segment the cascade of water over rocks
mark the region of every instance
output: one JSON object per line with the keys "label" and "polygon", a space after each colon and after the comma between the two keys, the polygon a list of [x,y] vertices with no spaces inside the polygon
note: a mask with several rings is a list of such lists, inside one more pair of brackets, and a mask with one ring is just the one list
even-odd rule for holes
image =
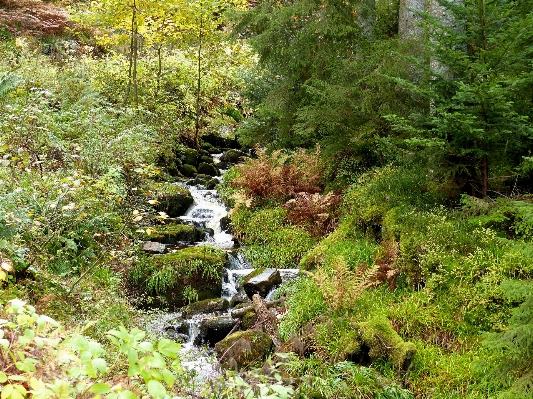
{"label": "cascade of water over rocks", "polygon": [[[299,269],[290,269],[282,270],[268,269],[248,280],[258,280],[257,287],[246,286],[242,283],[254,270],[240,252],[236,251],[236,244],[233,236],[222,228],[221,221],[228,216],[228,210],[215,189],[207,189],[203,184],[193,184],[177,183],[181,186],[189,190],[193,198],[194,202],[180,219],[184,222],[207,231],[205,240],[191,244],[195,246],[207,245],[227,251],[227,261],[221,284],[221,296],[219,300],[213,299],[207,302],[204,309],[193,310],[194,303],[186,310],[162,314],[150,319],[145,328],[153,333],[183,342],[182,364],[184,368],[191,370],[201,378],[211,378],[218,374],[218,363],[213,354],[213,346],[232,332],[243,328],[241,319],[232,316],[235,308],[251,305],[250,299],[253,293],[259,293],[267,302],[274,299],[276,290],[284,282],[296,277]],[[183,245],[170,249],[174,251],[182,249]],[[222,154],[214,154],[215,162]]]}

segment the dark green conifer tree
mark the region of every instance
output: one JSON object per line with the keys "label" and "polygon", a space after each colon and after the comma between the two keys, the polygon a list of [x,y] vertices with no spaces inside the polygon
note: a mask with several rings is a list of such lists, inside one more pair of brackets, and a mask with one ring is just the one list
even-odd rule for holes
{"label": "dark green conifer tree", "polygon": [[529,0],[466,0],[460,2],[440,1],[449,18],[439,19],[426,14],[424,20],[427,27],[427,44],[428,52],[418,65],[422,65],[418,76],[427,76],[426,86],[420,81],[415,82],[416,94],[425,93],[428,106],[424,115],[412,113],[410,118],[417,130],[415,135],[425,140],[427,153],[431,166],[442,181],[455,186],[456,192],[464,192],[484,198],[489,192],[489,181],[497,182],[514,173],[514,169],[532,149],[533,85],[533,12],[533,2]]}

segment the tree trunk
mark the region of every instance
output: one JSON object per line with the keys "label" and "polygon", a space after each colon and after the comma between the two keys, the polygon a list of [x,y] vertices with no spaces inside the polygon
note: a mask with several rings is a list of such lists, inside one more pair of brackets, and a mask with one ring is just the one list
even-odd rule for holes
{"label": "tree trunk", "polygon": [[487,196],[488,190],[488,178],[489,174],[488,163],[488,157],[486,154],[482,156],[481,172],[482,186],[481,198],[485,198]]}
{"label": "tree trunk", "polygon": [[203,40],[203,17],[204,16],[200,15],[199,38],[198,52],[197,73],[197,91],[196,106],[195,129],[195,138],[194,138],[197,149],[199,149],[199,134],[200,124],[201,102],[201,56]]}
{"label": "tree trunk", "polygon": [[133,59],[133,84],[134,98],[134,102],[137,109],[139,104],[138,99],[137,69],[138,51],[138,32],[137,27],[135,27],[134,38]]}
{"label": "tree trunk", "polygon": [[133,67],[134,49],[135,45],[136,17],[136,0],[134,0],[132,10],[130,41],[129,65],[128,72],[128,82],[124,101],[124,105],[127,105],[129,101],[132,85]]}

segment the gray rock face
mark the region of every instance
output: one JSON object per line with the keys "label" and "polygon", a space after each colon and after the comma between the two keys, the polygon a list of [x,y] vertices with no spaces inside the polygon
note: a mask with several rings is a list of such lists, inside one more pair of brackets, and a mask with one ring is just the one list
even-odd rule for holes
{"label": "gray rock face", "polygon": [[279,271],[276,269],[270,268],[266,268],[261,270],[256,270],[248,275],[243,282],[243,287],[247,295],[250,299],[254,294],[258,294],[262,297],[265,298],[268,293],[273,286],[283,283]]}
{"label": "gray rock face", "polygon": [[151,241],[147,241],[142,244],[142,250],[148,253],[153,254],[161,254],[165,253],[167,249],[165,244],[158,242]]}
{"label": "gray rock face", "polygon": [[198,337],[196,338],[195,343],[197,345],[204,343],[209,343],[207,344],[213,345],[225,338],[229,334],[236,324],[237,320],[229,316],[222,316],[220,317],[215,317],[204,319],[201,323],[199,329],[200,332]]}

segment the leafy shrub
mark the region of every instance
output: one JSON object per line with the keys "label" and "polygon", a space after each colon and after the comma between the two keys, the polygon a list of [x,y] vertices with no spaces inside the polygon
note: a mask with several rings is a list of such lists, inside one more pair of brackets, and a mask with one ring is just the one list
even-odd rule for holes
{"label": "leafy shrub", "polygon": [[[45,399],[53,397],[71,398],[92,394],[97,396],[104,395],[109,399],[123,399],[136,398],[147,393],[153,398],[162,399],[171,392],[177,377],[182,371],[178,353],[181,346],[165,338],[156,342],[145,341],[146,332],[136,329],[129,331],[122,327],[108,332],[107,337],[111,345],[105,347],[100,343],[89,339],[80,334],[64,332],[60,324],[46,316],[37,314],[34,308],[19,300],[12,300],[1,312],[0,349],[0,382],[3,386],[2,397],[6,399],[21,399],[29,395],[36,399]],[[108,364],[109,359],[113,359],[113,364]],[[122,384],[117,384],[116,380],[121,380]]]}
{"label": "leafy shrub", "polygon": [[489,351],[488,358],[477,362],[476,368],[482,379],[485,388],[502,390],[497,398],[527,398],[533,396],[533,384],[530,365],[532,360],[531,352],[532,346],[531,338],[533,329],[533,301],[531,281],[504,281],[501,286],[505,296],[510,301],[522,304],[514,309],[507,326],[503,331],[491,334],[486,337],[484,344]]}
{"label": "leafy shrub", "polygon": [[402,399],[411,399],[415,396],[409,391],[390,381],[381,375],[373,368],[363,367],[349,361],[343,361],[333,364],[315,357],[311,357],[307,359],[298,359],[290,358],[282,368],[291,374],[297,377],[299,382],[297,392],[302,397],[316,397],[328,399],[341,398]]}
{"label": "leafy shrub", "polygon": [[238,173],[235,179],[230,182],[232,186],[243,189],[247,197],[251,197],[256,203],[263,203],[269,201],[285,201],[293,197],[299,192],[316,193],[321,192],[321,166],[318,151],[312,155],[302,150],[292,154],[288,154],[277,151],[269,155],[261,151],[258,158],[249,160],[244,164],[237,166]]}

